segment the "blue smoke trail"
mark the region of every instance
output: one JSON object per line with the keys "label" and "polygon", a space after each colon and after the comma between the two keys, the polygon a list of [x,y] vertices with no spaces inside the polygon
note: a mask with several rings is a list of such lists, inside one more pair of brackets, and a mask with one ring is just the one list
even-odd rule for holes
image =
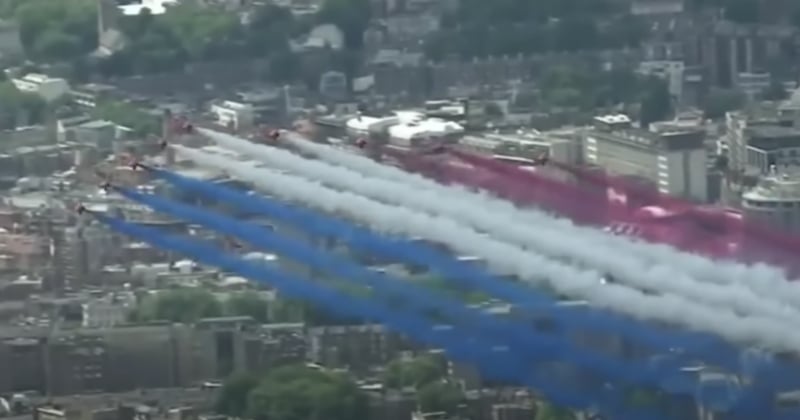
{"label": "blue smoke trail", "polygon": [[[427,267],[442,274],[448,281],[463,281],[469,286],[483,291],[524,308],[532,308],[547,314],[564,314],[570,310],[559,306],[554,299],[533,289],[512,282],[499,280],[472,266],[459,262],[450,256],[431,247],[401,239],[386,239],[359,227],[306,209],[288,205],[262,197],[253,197],[237,191],[210,183],[189,178],[157,168],[149,168],[153,174],[180,189],[190,191],[232,206],[260,212],[274,220],[293,225],[316,235],[337,238],[353,249]],[[596,331],[605,331],[624,336],[659,351],[679,347],[685,349],[688,356],[702,356],[706,362],[732,370],[739,369],[739,351],[716,337],[701,333],[670,331],[661,331],[643,324],[606,311],[592,310],[591,317],[583,317],[575,327]],[[563,317],[559,321],[563,323],[571,320]]]}
{"label": "blue smoke trail", "polygon": [[[658,366],[639,362],[620,362],[597,353],[571,349],[567,337],[562,334],[544,334],[530,327],[522,328],[470,309],[443,296],[439,296],[400,279],[380,275],[348,260],[333,256],[292,238],[280,236],[266,229],[192,206],[182,204],[153,195],[147,195],[123,188],[114,188],[123,196],[175,217],[210,228],[246,241],[256,246],[270,250],[319,270],[331,273],[342,279],[365,283],[379,294],[402,297],[410,304],[441,313],[452,322],[474,327],[497,338],[512,339],[512,345],[529,348],[552,359],[569,360],[572,364],[596,371],[607,377],[636,384],[661,386],[666,376],[674,376],[674,372],[683,366],[674,366],[665,375],[655,371]],[[688,394],[696,389],[696,382],[686,381],[686,388],[679,391]]]}
{"label": "blue smoke trail", "polygon": [[[543,395],[556,404],[581,409],[585,409],[600,403],[603,408],[618,413],[620,409],[618,399],[610,393],[598,393],[576,392],[554,385],[556,378],[538,378],[534,375],[528,375],[525,362],[516,358],[512,353],[505,354],[483,348],[480,344],[457,335],[453,330],[432,328],[425,319],[412,315],[401,317],[386,311],[381,305],[348,296],[320,286],[311,286],[305,280],[265,265],[257,265],[227,254],[205,242],[161,234],[158,230],[133,224],[96,214],[96,219],[116,231],[149,243],[160,248],[177,252],[202,263],[218,267],[254,280],[269,284],[287,296],[312,302],[335,314],[349,317],[356,316],[377,322],[426,344],[444,348],[453,359],[472,363],[479,367],[486,376],[499,380],[520,383],[541,391]],[[654,410],[629,411],[624,417],[614,417],[635,420],[659,420],[664,417]],[[534,360],[538,354],[527,354]]]}

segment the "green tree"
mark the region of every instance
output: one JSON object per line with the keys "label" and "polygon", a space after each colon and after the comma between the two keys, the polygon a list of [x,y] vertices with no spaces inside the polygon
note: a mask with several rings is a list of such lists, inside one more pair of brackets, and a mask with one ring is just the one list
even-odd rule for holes
{"label": "green tree", "polygon": [[0,129],[15,129],[19,124],[27,125],[39,123],[43,122],[46,112],[46,103],[37,95],[19,91],[10,81],[4,81],[0,83]]}
{"label": "green tree", "polygon": [[417,394],[418,404],[421,410],[425,412],[445,412],[449,414],[455,413],[465,402],[465,395],[463,391],[460,387],[453,383],[441,381],[437,381],[428,384],[420,388]]}
{"label": "green tree", "polygon": [[226,380],[217,398],[215,409],[219,413],[238,418],[244,417],[247,411],[248,398],[250,393],[259,385],[259,376],[252,374],[244,374],[242,375],[234,375]]}
{"label": "green tree", "polygon": [[640,121],[641,127],[647,127],[650,123],[664,120],[669,117],[672,112],[672,98],[667,83],[663,80],[656,77],[649,77],[644,82],[644,89],[643,96],[640,103]]}
{"label": "green tree", "polygon": [[386,387],[395,389],[409,387],[419,388],[442,379],[447,375],[445,362],[441,357],[431,354],[427,354],[415,358],[411,360],[396,360],[392,362],[387,366],[383,376],[383,382]]}
{"label": "green tree", "polygon": [[455,53],[464,57],[525,53],[539,53],[549,51],[573,51],[609,48],[636,47],[644,37],[647,27],[638,17],[631,15],[621,7],[624,3],[611,0],[495,0],[490,2],[478,0],[462,0],[456,12],[444,16],[442,20],[443,30],[426,42],[425,49],[431,59],[439,59]]}
{"label": "green tree", "polygon": [[488,102],[484,107],[484,113],[491,118],[502,118],[504,114],[502,109],[498,104],[493,102]]}
{"label": "green tree", "polygon": [[371,4],[369,0],[325,0],[318,14],[318,21],[321,23],[329,23],[334,24],[344,33],[346,48],[357,50],[361,48],[363,44],[363,35],[368,26],[371,16]]}
{"label": "green tree", "polygon": [[270,303],[263,297],[254,292],[238,293],[230,297],[225,303],[225,311],[228,315],[235,316],[248,316],[261,323],[265,323],[269,322],[269,309]]}
{"label": "green tree", "polygon": [[97,39],[96,8],[95,2],[91,0],[76,0],[67,2],[43,0],[27,0],[14,9],[14,18],[19,24],[21,41],[27,53],[34,58],[47,61],[68,59],[89,53],[95,48]]}
{"label": "green tree", "polygon": [[576,420],[577,416],[570,410],[554,406],[546,402],[540,402],[538,405],[535,420]]}
{"label": "green tree", "polygon": [[769,85],[762,93],[762,98],[765,100],[774,101],[778,101],[787,99],[789,95],[782,83],[776,77],[772,77]]}
{"label": "green tree", "polygon": [[257,420],[302,420],[315,419],[348,420],[365,418],[367,414],[367,400],[365,395],[351,378],[345,374],[318,370],[299,365],[278,368],[270,372],[248,396],[247,416]]}
{"label": "green tree", "polygon": [[122,102],[110,101],[108,102],[100,103],[93,109],[92,114],[94,118],[110,121],[133,130],[135,134],[142,137],[151,134],[158,134],[161,130],[161,122],[159,117],[146,112],[132,104]]}
{"label": "green tree", "polygon": [[706,96],[703,107],[705,118],[711,119],[715,119],[724,117],[726,112],[735,110],[740,108],[746,103],[746,98],[744,94],[739,91],[723,89],[714,89]]}
{"label": "green tree", "polygon": [[223,315],[222,306],[218,299],[210,292],[195,288],[185,288],[161,292],[147,297],[140,303],[131,315],[131,319],[138,322],[159,320],[177,322],[193,322],[205,317],[217,317]]}

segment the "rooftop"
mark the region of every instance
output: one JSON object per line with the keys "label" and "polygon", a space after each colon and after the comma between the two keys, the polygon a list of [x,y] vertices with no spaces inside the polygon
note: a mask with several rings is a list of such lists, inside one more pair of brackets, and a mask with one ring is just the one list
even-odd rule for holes
{"label": "rooftop", "polygon": [[746,130],[749,135],[748,146],[767,151],[790,147],[796,147],[800,146],[800,130],[794,128],[775,125],[759,125],[755,126],[749,126]]}
{"label": "rooftop", "polygon": [[792,202],[800,200],[800,174],[796,173],[783,173],[763,178],[756,187],[744,193],[742,197],[746,200],[757,201],[790,201]]}
{"label": "rooftop", "polygon": [[137,15],[141,14],[144,9],[148,9],[151,14],[156,15],[165,13],[168,8],[179,4],[179,0],[141,0],[141,2],[117,6],[124,15],[129,16]]}

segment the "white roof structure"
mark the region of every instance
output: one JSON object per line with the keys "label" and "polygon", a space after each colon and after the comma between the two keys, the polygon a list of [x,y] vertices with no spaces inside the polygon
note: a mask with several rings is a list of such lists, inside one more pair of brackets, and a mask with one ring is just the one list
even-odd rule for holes
{"label": "white roof structure", "polygon": [[793,174],[778,174],[772,176],[766,177],[761,180],[756,187],[744,193],[743,198],[748,201],[761,202],[773,201],[774,202],[800,202],[800,176]]}
{"label": "white roof structure", "polygon": [[[390,137],[400,139],[409,139],[421,137],[434,137],[460,133],[464,132],[464,127],[457,123],[440,119],[433,118],[416,120],[406,121],[388,128]],[[402,121],[404,117],[400,117]]]}
{"label": "white roof structure", "polygon": [[351,119],[346,122],[346,129],[362,132],[367,132],[373,130],[380,130],[400,122],[396,116],[384,117],[379,117],[363,116],[363,115]]}
{"label": "white roof structure", "polygon": [[136,3],[118,6],[119,10],[126,16],[133,16],[138,15],[145,9],[149,9],[150,13],[156,15],[165,13],[168,7],[178,5],[180,0],[141,0],[141,3]]}

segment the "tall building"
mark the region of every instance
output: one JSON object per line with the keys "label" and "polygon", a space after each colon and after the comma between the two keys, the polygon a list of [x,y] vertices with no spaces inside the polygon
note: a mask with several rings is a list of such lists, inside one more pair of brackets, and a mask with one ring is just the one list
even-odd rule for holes
{"label": "tall building", "polygon": [[685,130],[667,131],[659,133],[633,128],[629,117],[622,115],[595,117],[595,128],[586,133],[584,145],[585,162],[604,168],[612,174],[626,176],[646,182],[654,187],[661,193],[705,202],[708,198],[707,169],[707,153],[704,142],[706,133],[701,130]]}
{"label": "tall building", "polygon": [[98,27],[98,48],[94,53],[99,56],[109,56],[124,48],[126,42],[124,34],[118,28],[118,22],[119,10],[115,0],[97,0],[98,19],[97,23]]}
{"label": "tall building", "polygon": [[761,180],[756,187],[744,193],[742,197],[742,203],[747,221],[758,221],[786,232],[800,233],[800,176],[789,174],[775,174]]}

